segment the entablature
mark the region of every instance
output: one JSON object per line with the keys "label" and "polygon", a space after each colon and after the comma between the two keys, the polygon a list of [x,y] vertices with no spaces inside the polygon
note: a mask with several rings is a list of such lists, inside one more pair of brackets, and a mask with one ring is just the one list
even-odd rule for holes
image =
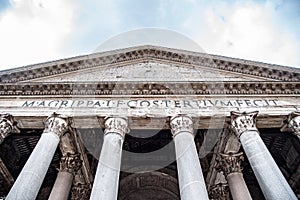
{"label": "entablature", "polygon": [[0,96],[16,96],[45,95],[121,95],[219,95],[217,94],[226,95],[261,95],[265,94],[268,95],[272,94],[295,95],[300,95],[300,82],[272,82],[267,81],[257,82],[223,82],[219,81],[209,82],[146,82],[110,82],[100,82],[96,83],[86,82],[62,83],[33,83],[11,84],[0,84]]}

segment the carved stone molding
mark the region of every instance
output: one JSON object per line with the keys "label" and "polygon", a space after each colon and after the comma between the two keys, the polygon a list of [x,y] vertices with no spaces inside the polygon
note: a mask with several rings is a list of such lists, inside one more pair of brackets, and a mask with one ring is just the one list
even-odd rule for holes
{"label": "carved stone molding", "polygon": [[63,172],[68,172],[72,174],[74,174],[80,169],[82,165],[82,161],[80,157],[80,154],[68,154],[62,157],[61,156],[60,167],[60,171]]}
{"label": "carved stone molding", "polygon": [[[258,95],[265,94],[271,95],[272,94],[282,94],[289,95],[300,94],[300,82],[226,82],[222,83],[218,82],[168,82],[168,87],[164,84],[151,83],[147,82],[115,82],[92,83],[84,83],[76,82],[76,84],[72,83],[49,83],[45,84],[41,83],[7,84],[0,85],[0,95],[5,96],[22,96],[43,95],[41,96],[50,95],[55,95],[59,96],[64,95],[203,95],[212,94],[240,95],[245,94],[249,95],[254,94]],[[118,90],[114,90],[116,85],[118,86]]]}
{"label": "carved stone molding", "polygon": [[236,135],[239,138],[244,132],[252,130],[254,131],[258,131],[256,125],[256,118],[258,114],[258,111],[251,112],[247,113],[246,112],[240,113],[232,111],[231,114],[231,127],[233,131]]}
{"label": "carved stone molding", "polygon": [[125,137],[125,133],[126,135],[129,131],[128,124],[128,120],[124,118],[118,117],[111,117],[105,120],[105,129],[104,134],[115,133],[119,134],[123,137]]}
{"label": "carved stone molding", "polygon": [[140,61],[145,61],[152,60],[172,62],[176,64],[182,64],[206,66],[212,68],[228,71],[237,72],[254,76],[261,77],[270,78],[285,81],[300,81],[300,73],[295,69],[288,68],[283,66],[270,65],[263,63],[255,62],[239,59],[228,58],[220,56],[210,55],[185,51],[175,50],[176,49],[171,50],[167,48],[151,46],[147,46],[128,48],[130,49],[123,49],[106,53],[100,53],[87,56],[81,56],[65,60],[55,61],[32,66],[28,67],[21,71],[20,70],[16,71],[12,70],[8,73],[0,76],[0,82],[5,83],[13,83],[42,77],[70,72],[82,69],[88,69],[97,66],[101,66],[126,63],[131,63],[135,60]]}
{"label": "carved stone molding", "polygon": [[229,196],[229,187],[227,183],[219,183],[217,184],[216,184],[212,186],[211,187],[209,191],[209,198],[213,200],[223,200],[231,198]]}
{"label": "carved stone molding", "polygon": [[300,112],[294,111],[296,112],[293,112],[288,115],[286,120],[284,120],[284,124],[282,128],[281,127],[281,131],[288,131],[292,133],[298,137],[300,140]]}
{"label": "carved stone molding", "polygon": [[12,116],[13,115],[5,114],[4,115],[0,115],[0,145],[8,135],[12,132],[14,124],[14,120]]}
{"label": "carved stone molding", "polygon": [[223,171],[223,172],[226,178],[229,174],[234,173],[236,173],[234,172],[240,173],[242,172],[242,168],[241,164],[243,160],[244,162],[243,152],[241,152],[239,153],[234,154],[228,153],[230,154],[225,154],[219,153],[217,160],[218,163],[216,167],[218,171]]}
{"label": "carved stone molding", "polygon": [[84,200],[88,200],[90,196],[91,192],[91,187],[87,184],[76,184],[75,186],[74,184],[71,190],[70,200],[77,200],[79,199]]}
{"label": "carved stone molding", "polygon": [[191,117],[185,115],[181,115],[179,116],[175,116],[170,119],[170,123],[171,131],[174,138],[177,134],[178,134],[182,132],[188,132],[192,134],[193,134],[194,131],[193,126],[193,122]]}
{"label": "carved stone molding", "polygon": [[63,117],[55,113],[50,116],[49,116],[45,122],[45,126],[44,133],[52,133],[57,134],[60,138],[69,128],[69,122],[67,118],[65,117]]}
{"label": "carved stone molding", "polygon": [[73,181],[70,197],[71,200],[76,200],[80,199],[84,200],[88,200],[90,199],[91,189],[92,188],[91,183],[90,181],[87,181],[86,177],[83,172],[83,168],[80,169],[75,175]]}

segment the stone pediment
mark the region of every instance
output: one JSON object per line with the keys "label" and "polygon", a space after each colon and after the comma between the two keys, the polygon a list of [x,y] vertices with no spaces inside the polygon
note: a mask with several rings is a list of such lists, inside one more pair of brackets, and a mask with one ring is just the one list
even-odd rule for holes
{"label": "stone pediment", "polygon": [[28,66],[0,72],[1,83],[11,83],[48,82],[54,83],[73,82],[78,82],[131,81],[145,81],[149,82],[162,81],[186,81],[201,82],[220,81],[241,82],[282,81],[300,81],[300,70],[288,67],[267,64],[243,60],[180,50],[150,46],[141,46],[101,53],[98,53],[45,63]]}
{"label": "stone pediment", "polygon": [[204,66],[185,65],[173,63],[171,64],[164,61],[156,62],[158,61],[143,61],[141,62],[134,62],[124,65],[98,66],[92,68],[74,71],[74,72],[65,73],[52,76],[48,76],[41,78],[32,79],[30,82],[49,82],[53,83],[70,82],[97,82],[122,81],[131,82],[129,81],[138,82],[173,82],[177,81],[181,82],[186,81],[200,82],[221,81],[270,81],[270,78],[259,77],[233,72],[227,72],[223,70],[214,69]]}

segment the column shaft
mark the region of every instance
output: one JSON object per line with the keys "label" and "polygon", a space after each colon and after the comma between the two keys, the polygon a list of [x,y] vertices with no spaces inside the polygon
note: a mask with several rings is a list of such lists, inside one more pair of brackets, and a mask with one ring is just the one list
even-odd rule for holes
{"label": "column shaft", "polygon": [[106,126],[104,140],[99,160],[95,177],[93,185],[90,199],[93,200],[107,199],[112,200],[117,200],[119,179],[121,160],[122,148],[124,137],[128,131],[127,127],[128,125],[126,120],[122,118],[110,118],[106,120],[105,125]]}
{"label": "column shaft", "polygon": [[232,127],[236,134],[239,138],[258,182],[264,195],[266,199],[279,200],[286,199],[293,200],[297,200],[297,198],[278,167],[258,133],[259,133],[256,127],[256,117],[259,112],[243,113],[231,112],[231,119]]}
{"label": "column shaft", "polygon": [[180,194],[182,200],[194,200],[203,199],[201,200],[209,199],[208,196],[206,186],[203,175],[199,159],[194,141],[193,130],[193,126],[192,119],[186,116],[179,116],[171,119],[171,124],[172,132],[174,137],[176,156],[178,175],[179,182]]}
{"label": "column shaft", "polygon": [[268,150],[260,137],[257,131],[247,131],[240,136],[240,140],[252,168],[255,174],[257,180],[259,184],[266,199],[278,200],[287,199],[291,200],[293,199],[297,200],[297,198],[284,177],[281,172]]}
{"label": "column shaft", "polygon": [[68,126],[68,122],[56,114],[54,114],[48,118],[47,117],[45,130],[37,144],[26,163],[14,184],[9,193],[6,199],[9,200],[35,200],[41,186],[50,164],[59,142],[61,135],[66,131]]}
{"label": "column shaft", "polygon": [[10,191],[6,199],[9,200],[31,200],[35,199],[38,193],[40,188],[48,169],[54,154],[59,142],[59,136],[55,134],[51,133],[43,133],[39,141],[33,151],[22,170]]}
{"label": "column shaft", "polygon": [[243,177],[242,170],[242,161],[244,160],[243,153],[241,152],[239,153],[230,153],[226,154],[220,153],[218,158],[217,159],[218,162],[217,167],[218,170],[222,170],[225,177],[226,177],[233,200],[252,200],[252,198],[249,192],[246,184]]}
{"label": "column shaft", "polygon": [[72,185],[73,179],[74,178],[73,174],[72,174],[68,172],[60,171],[57,176],[55,183],[53,187],[50,195],[48,200],[67,200],[69,195],[70,190]]}
{"label": "column shaft", "polygon": [[71,132],[68,132],[62,136],[61,140],[60,147],[62,154],[62,156],[60,162],[60,168],[55,182],[51,192],[48,200],[67,200],[71,189],[71,187],[75,174],[81,167],[82,161],[80,157],[80,154],[78,153],[73,140]]}
{"label": "column shaft", "polygon": [[252,200],[252,198],[249,192],[243,177],[242,173],[236,172],[234,173],[232,173],[227,176],[227,180],[229,185],[230,190],[233,200]]}

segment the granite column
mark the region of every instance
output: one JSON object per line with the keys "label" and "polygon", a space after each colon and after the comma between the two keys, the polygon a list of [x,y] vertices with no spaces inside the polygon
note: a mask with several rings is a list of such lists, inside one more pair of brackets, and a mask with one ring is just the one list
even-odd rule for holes
{"label": "granite column", "polygon": [[256,119],[258,112],[242,113],[235,112],[231,112],[231,121],[232,129],[239,139],[242,145],[251,166],[253,170],[257,180],[266,199],[278,200],[287,199],[293,200],[297,200],[297,198],[278,167],[264,143],[260,137],[258,129],[256,127]]}
{"label": "granite column", "polygon": [[8,200],[31,200],[35,199],[38,193],[48,169],[55,152],[60,140],[60,137],[67,131],[68,127],[68,123],[67,119],[60,116],[56,114],[54,114],[47,118],[44,131],[41,137],[30,156],[18,177],[6,198]]}
{"label": "granite column", "polygon": [[118,117],[111,117],[113,118],[108,118],[105,122],[104,140],[99,160],[95,177],[93,185],[90,199],[93,200],[103,200],[101,199],[117,200],[120,169],[121,162],[122,148],[123,143],[125,134],[129,132],[127,119],[122,118]]}
{"label": "granite column", "polygon": [[220,153],[218,159],[218,168],[222,170],[225,177],[226,177],[233,200],[252,200],[252,198],[247,187],[243,177],[241,163],[244,159],[243,154],[242,152],[234,154],[228,153],[230,154],[224,154]]}
{"label": "granite column", "polygon": [[171,118],[170,123],[171,131],[174,139],[175,145],[176,157],[178,174],[180,194],[182,200],[194,200],[198,199],[207,200],[209,199],[199,159],[194,141],[194,135],[193,122],[191,118],[184,115],[179,115]]}

